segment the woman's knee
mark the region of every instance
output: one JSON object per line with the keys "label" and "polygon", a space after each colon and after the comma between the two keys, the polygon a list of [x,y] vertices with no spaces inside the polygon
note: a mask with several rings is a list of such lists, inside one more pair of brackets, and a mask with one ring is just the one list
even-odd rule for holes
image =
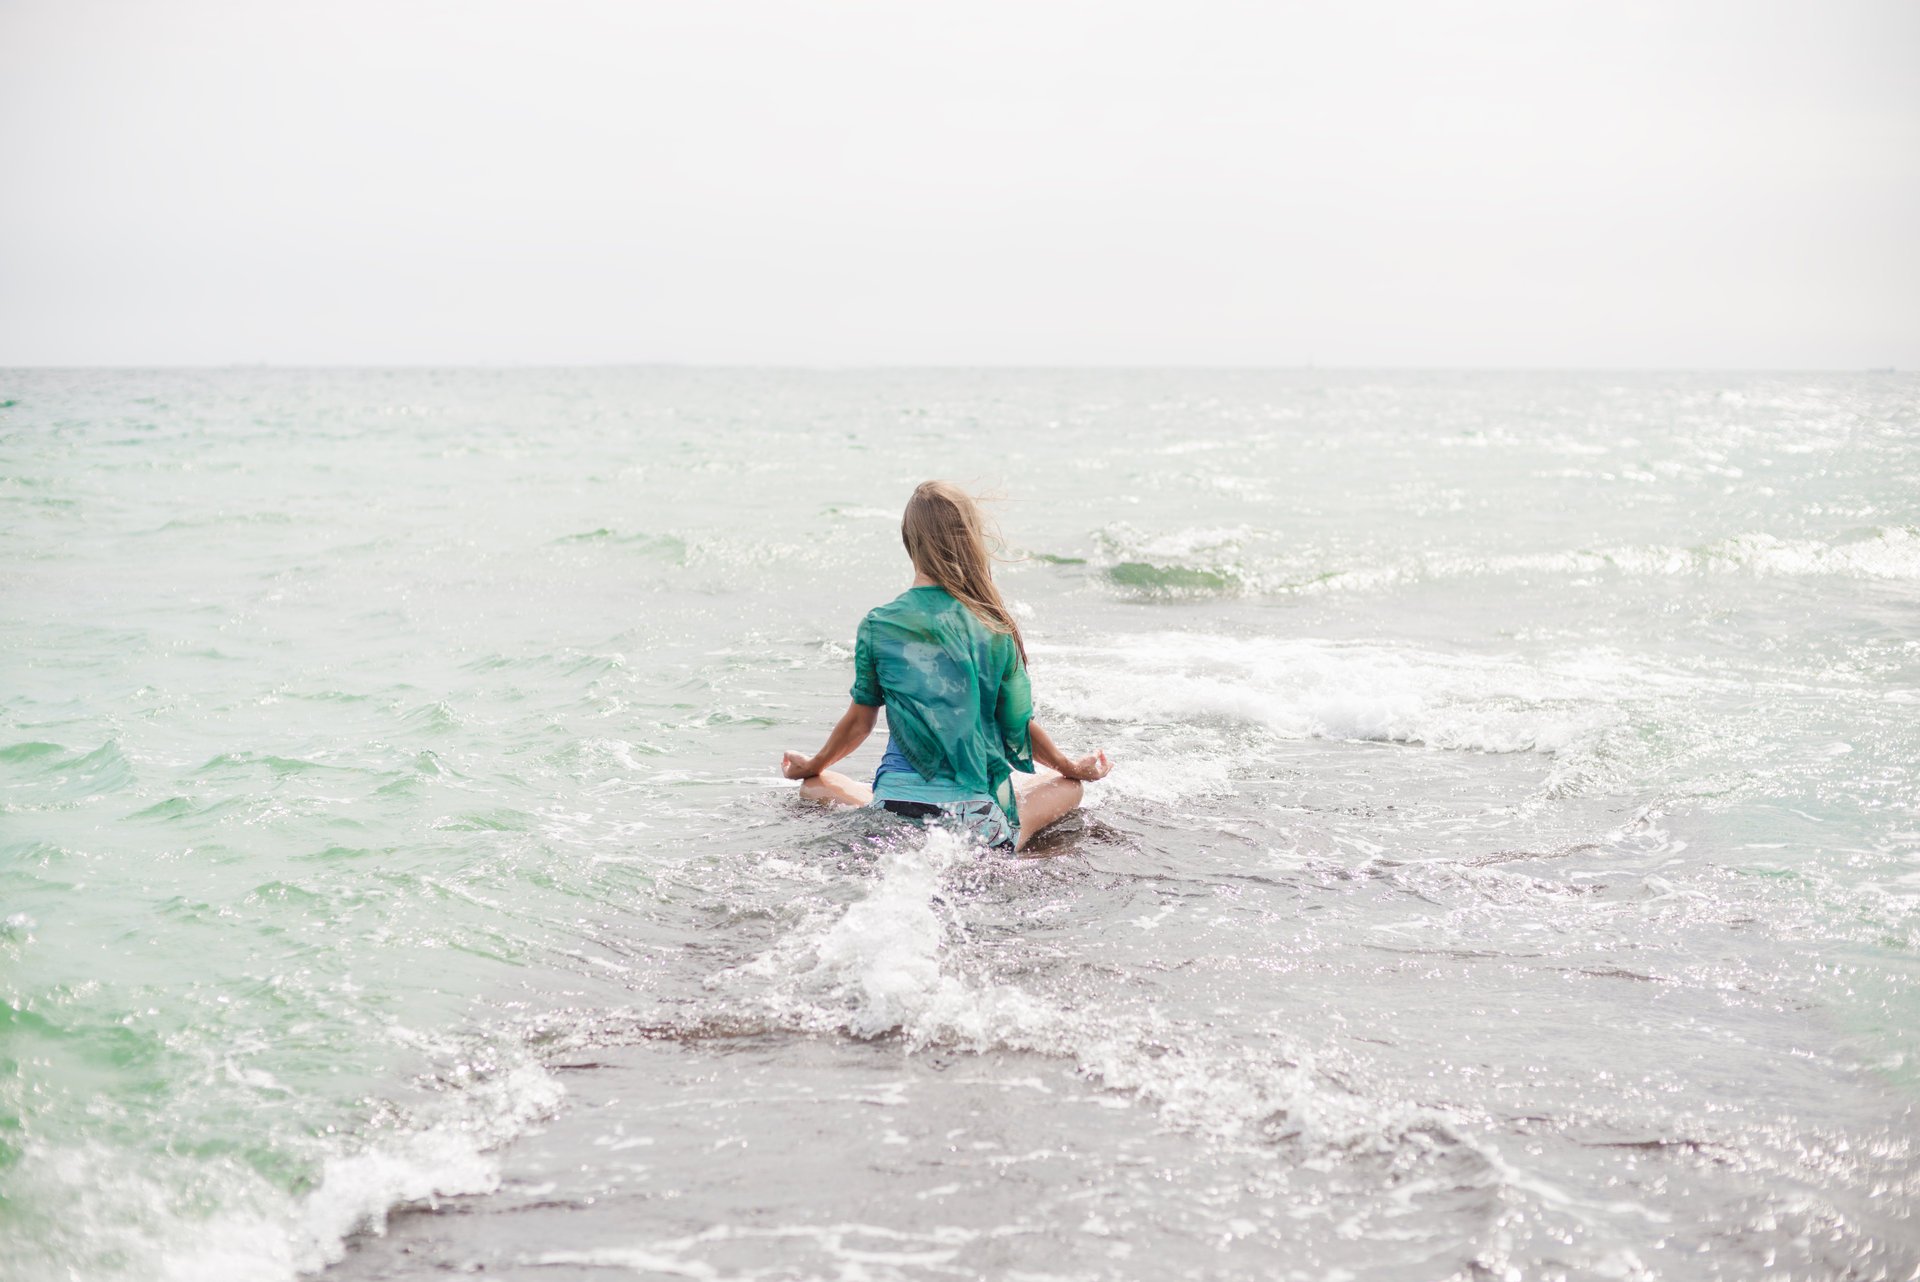
{"label": "woman's knee", "polygon": [[1077,780],[1056,777],[1030,794],[1030,806],[1039,825],[1043,827],[1073,810],[1080,804],[1084,791],[1083,785]]}
{"label": "woman's knee", "polygon": [[836,780],[825,774],[807,777],[800,782],[799,792],[802,797],[808,800],[820,802],[832,802],[840,799],[840,789],[835,787]]}
{"label": "woman's knee", "polygon": [[861,807],[871,803],[871,789],[862,783],[833,771],[826,771],[802,780],[799,787],[800,796],[804,799],[829,805]]}

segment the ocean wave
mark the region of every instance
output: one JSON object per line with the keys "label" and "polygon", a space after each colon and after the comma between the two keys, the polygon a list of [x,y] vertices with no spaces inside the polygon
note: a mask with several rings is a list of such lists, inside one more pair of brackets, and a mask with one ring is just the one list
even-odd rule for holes
{"label": "ocean wave", "polygon": [[1093,809],[1110,804],[1117,798],[1144,801],[1163,806],[1199,798],[1230,796],[1235,792],[1227,758],[1217,753],[1156,750],[1145,745],[1131,745],[1097,789],[1090,790],[1085,804]]}
{"label": "ocean wave", "polygon": [[1447,655],[1406,646],[1171,633],[1141,635],[1112,646],[1035,646],[1046,664],[1048,703],[1079,719],[1136,724],[1221,720],[1258,727],[1282,737],[1393,742],[1452,750],[1562,753],[1628,727],[1630,718],[1622,692],[1669,686],[1674,680],[1600,651],[1570,656],[1551,666],[1508,657]]}
{"label": "ocean wave", "polygon": [[622,548],[649,557],[655,557],[670,565],[685,566],[689,555],[689,547],[685,539],[677,535],[635,531],[627,532],[608,527],[597,527],[554,538],[551,542],[556,546],[581,545],[597,545]]}
{"label": "ocean wave", "polygon": [[1457,577],[1532,572],[1586,574],[1609,571],[1635,576],[1725,575],[1742,574],[1763,577],[1825,576],[1887,580],[1920,578],[1920,527],[1879,528],[1857,539],[1834,543],[1811,539],[1784,539],[1764,533],[1744,533],[1694,547],[1638,546],[1483,558],[1441,557],[1422,563],[1418,572],[1427,577]]}
{"label": "ocean wave", "polygon": [[302,1192],[264,1173],[258,1155],[131,1152],[98,1140],[67,1146],[30,1140],[8,1181],[15,1212],[42,1220],[46,1231],[9,1261],[9,1277],[35,1282],[76,1277],[175,1282],[286,1282],[342,1259],[354,1234],[383,1232],[389,1215],[397,1207],[493,1190],[500,1184],[495,1149],[552,1114],[565,1093],[558,1080],[524,1053],[511,1064],[467,1076],[414,1119],[393,1119],[343,1143],[316,1158],[315,1174]]}
{"label": "ocean wave", "polygon": [[114,738],[89,751],[71,750],[50,742],[28,741],[0,748],[0,771],[33,781],[31,785],[40,796],[68,801],[122,791],[136,783],[135,767]]}
{"label": "ocean wave", "polygon": [[1003,864],[981,865],[978,848],[954,834],[933,830],[887,846],[868,894],[845,908],[813,911],[759,957],[715,977],[709,984],[732,1011],[754,1010],[786,1028],[869,1039],[897,1035],[911,1048],[953,1047],[975,1052],[1011,1050],[1066,1058],[1102,1087],[1150,1102],[1173,1124],[1222,1137],[1301,1140],[1326,1148],[1379,1143],[1383,1132],[1435,1126],[1435,1117],[1415,1107],[1359,1097],[1333,1082],[1339,1069],[1325,1060],[1331,1051],[1287,1043],[1256,1051],[1224,1044],[1209,1029],[1176,1023],[1152,1011],[1082,1011],[968,968],[954,944],[966,936],[957,905],[981,878],[1007,875]]}
{"label": "ocean wave", "polygon": [[[1097,532],[1094,539],[1100,550],[1097,566],[1108,584],[1128,594],[1148,598],[1176,598],[1241,594],[1259,588],[1259,577],[1244,564],[1243,545],[1253,534],[1247,527],[1186,529],[1150,536],[1130,526],[1116,525]],[[1063,559],[1056,563],[1077,564]]]}
{"label": "ocean wave", "polygon": [[[1308,594],[1333,591],[1375,591],[1409,583],[1533,574],[1576,576],[1612,574],[1638,578],[1705,576],[1772,578],[1830,577],[1874,581],[1920,580],[1920,526],[1876,527],[1854,538],[1835,541],[1784,538],[1763,532],[1745,532],[1693,546],[1652,544],[1483,555],[1437,552],[1406,559],[1342,567],[1250,551],[1261,539],[1249,530],[1194,529],[1149,536],[1127,527],[1110,527],[1095,535],[1101,551],[1092,564],[1107,586],[1126,596],[1147,599]],[[1063,565],[1081,564],[1066,558],[1047,558]]]}

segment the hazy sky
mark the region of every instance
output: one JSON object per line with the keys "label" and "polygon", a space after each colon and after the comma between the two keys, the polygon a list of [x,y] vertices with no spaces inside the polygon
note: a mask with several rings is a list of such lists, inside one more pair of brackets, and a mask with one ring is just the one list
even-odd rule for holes
{"label": "hazy sky", "polygon": [[0,364],[615,362],[1920,367],[1920,2],[1692,3],[1073,3],[567,2],[0,0]]}

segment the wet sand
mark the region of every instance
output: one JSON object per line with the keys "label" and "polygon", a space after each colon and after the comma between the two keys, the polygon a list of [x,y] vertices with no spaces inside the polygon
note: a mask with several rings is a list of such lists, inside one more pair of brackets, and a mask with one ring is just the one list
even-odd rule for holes
{"label": "wet sand", "polygon": [[[753,1036],[695,1047],[664,1040],[601,1050],[561,1071],[569,1100],[550,1125],[506,1149],[499,1192],[398,1211],[382,1236],[360,1235],[326,1282],[394,1282],[469,1273],[552,1282],[619,1277],[889,1277],[897,1275],[1135,1277],[1284,1275],[1286,1251],[1272,1235],[1285,1223],[1284,1208],[1260,1201],[1256,1153],[1230,1150],[1164,1127],[1122,1096],[1090,1086],[1047,1056],[904,1053],[900,1042]],[[1088,1187],[1089,1169],[1125,1173],[1113,1188]],[[1154,1199],[1151,1190],[1171,1182],[1185,1191],[1177,1200]]]}

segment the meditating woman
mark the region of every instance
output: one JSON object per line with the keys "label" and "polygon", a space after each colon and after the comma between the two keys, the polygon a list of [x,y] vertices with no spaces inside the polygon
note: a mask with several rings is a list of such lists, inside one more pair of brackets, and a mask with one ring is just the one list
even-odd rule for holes
{"label": "meditating woman", "polygon": [[[1081,802],[1084,781],[1099,780],[1111,769],[1104,752],[1070,760],[1033,720],[1023,637],[992,579],[990,557],[978,505],[965,492],[945,482],[929,481],[917,487],[903,515],[902,536],[916,575],[907,592],[868,613],[858,629],[850,706],[814,756],[788,751],[781,762],[784,776],[801,781],[801,796],[831,804],[879,807],[903,817],[960,828],[988,846],[1014,851]],[[888,709],[890,740],[871,788],[827,768],[853,752],[872,732],[881,706]],[[1015,786],[1014,772],[1027,776]]]}

